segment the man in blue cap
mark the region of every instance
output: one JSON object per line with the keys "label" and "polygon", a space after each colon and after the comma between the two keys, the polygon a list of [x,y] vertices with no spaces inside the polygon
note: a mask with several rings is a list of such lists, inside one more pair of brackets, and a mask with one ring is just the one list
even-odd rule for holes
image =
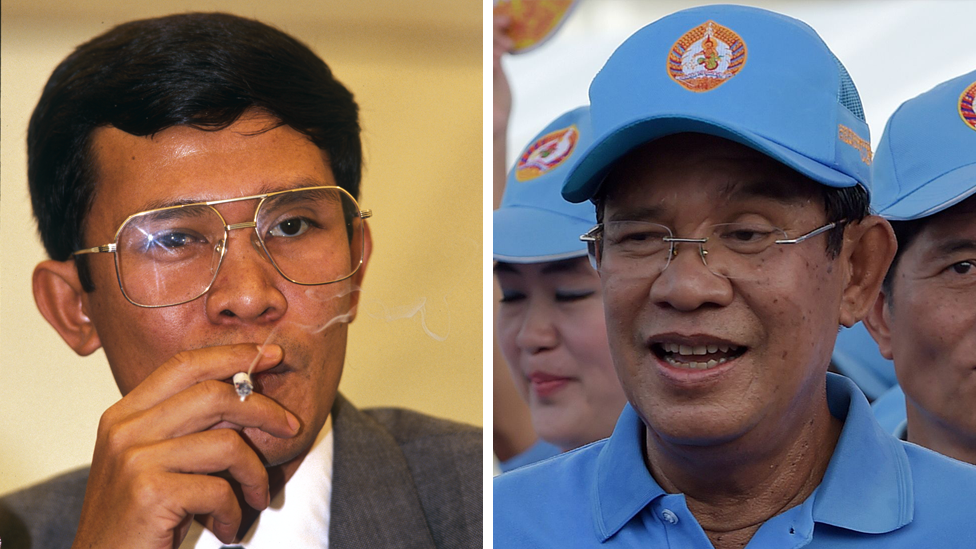
{"label": "man in blue cap", "polygon": [[602,281],[611,354],[629,402],[609,439],[496,478],[494,496],[494,540],[497,547],[666,547],[679,548],[851,547],[971,547],[976,470],[890,436],[877,424],[862,393],[848,379],[826,374],[837,330],[863,318],[874,301],[896,246],[889,223],[868,213],[871,150],[859,99],[847,72],[814,31],[799,21],[763,10],[733,6],[710,6],[680,11],[640,30],[616,50],[589,88],[595,142],[576,158],[562,193],[568,200],[596,202],[598,225],[585,235]]}
{"label": "man in blue cap", "polygon": [[864,322],[886,358],[893,359],[900,387],[907,420],[897,427],[897,436],[957,459],[976,464],[976,195],[976,115],[973,105],[976,94],[976,70],[944,83],[902,105],[889,119],[879,145],[874,170],[873,207],[892,224],[899,247],[883,285],[883,290]]}

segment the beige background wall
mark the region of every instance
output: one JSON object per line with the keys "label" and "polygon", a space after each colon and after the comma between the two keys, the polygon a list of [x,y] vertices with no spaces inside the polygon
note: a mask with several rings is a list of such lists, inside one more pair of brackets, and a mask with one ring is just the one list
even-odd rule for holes
{"label": "beige background wall", "polygon": [[2,27],[2,162],[0,209],[0,494],[89,461],[100,413],[120,397],[102,353],[82,359],[74,355],[36,311],[30,291],[31,268],[45,256],[35,232],[27,195],[25,138],[28,118],[51,71],[76,45],[126,20],[185,11],[228,11],[269,22],[309,44],[355,94],[361,107],[366,164],[362,205],[373,210],[374,254],[367,274],[360,315],[350,329],[349,353],[340,389],[359,406],[395,405],[482,425],[482,7],[479,2],[453,0],[344,2],[164,1],[133,3],[103,0],[79,3],[50,0],[4,0]]}

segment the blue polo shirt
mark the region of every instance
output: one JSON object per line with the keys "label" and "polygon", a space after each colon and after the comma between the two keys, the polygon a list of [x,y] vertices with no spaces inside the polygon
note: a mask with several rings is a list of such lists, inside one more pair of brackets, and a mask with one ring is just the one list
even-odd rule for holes
{"label": "blue polo shirt", "polygon": [[559,454],[561,449],[545,441],[539,439],[530,447],[522,453],[515,456],[505,461],[499,461],[499,469],[503,472],[508,472],[520,467],[540,461]]}
{"label": "blue polo shirt", "polygon": [[[844,421],[844,427],[820,486],[802,503],[769,520],[757,532],[746,548],[906,548],[973,549],[976,545],[976,468],[892,437],[878,425],[863,394],[846,378],[828,373],[827,396],[831,414]],[[643,464],[642,444],[644,425],[629,404],[624,410],[610,438],[494,478],[494,547],[503,548],[647,547],[651,548],[712,549],[711,543],[687,507],[683,494],[666,494]]]}
{"label": "blue polo shirt", "polygon": [[885,431],[889,432],[898,438],[905,440],[907,431],[907,415],[905,395],[899,384],[896,384],[875,400],[872,404],[872,410],[879,423]]}

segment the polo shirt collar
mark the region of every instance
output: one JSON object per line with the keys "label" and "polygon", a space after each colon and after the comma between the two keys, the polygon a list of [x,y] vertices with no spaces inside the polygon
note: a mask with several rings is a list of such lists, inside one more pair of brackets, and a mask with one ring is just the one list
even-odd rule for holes
{"label": "polo shirt collar", "polygon": [[813,511],[814,521],[860,532],[877,534],[893,531],[911,522],[914,510],[913,486],[909,462],[901,442],[886,432],[876,421],[864,396],[852,381],[841,376],[828,373],[827,386],[828,405],[832,415],[844,421],[844,427],[816,496]]}
{"label": "polo shirt collar", "polygon": [[[899,441],[884,431],[875,419],[865,398],[851,381],[841,376],[827,374],[827,398],[831,414],[845,421],[843,429],[821,484],[811,497],[813,521],[865,533],[880,533],[892,531],[912,521],[914,496],[908,458]],[[647,470],[643,460],[644,425],[631,405],[627,404],[618,420],[613,433],[597,456],[596,475],[592,486],[596,532],[602,542],[611,537],[655,499],[667,495]]]}
{"label": "polo shirt collar", "polygon": [[613,433],[598,455],[597,459],[593,501],[595,506],[594,513],[597,534],[602,542],[612,536],[657,497],[664,496],[665,492],[654,479],[645,466],[643,458],[644,424],[628,402],[618,420]]}

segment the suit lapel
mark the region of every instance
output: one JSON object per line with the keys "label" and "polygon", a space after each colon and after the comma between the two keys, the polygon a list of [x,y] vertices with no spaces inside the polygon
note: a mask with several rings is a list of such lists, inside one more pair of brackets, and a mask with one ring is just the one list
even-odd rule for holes
{"label": "suit lapel", "polygon": [[409,467],[395,439],[379,423],[359,411],[341,395],[337,394],[332,411],[334,442],[333,483],[330,525],[330,549],[374,548],[431,549],[435,547]]}

